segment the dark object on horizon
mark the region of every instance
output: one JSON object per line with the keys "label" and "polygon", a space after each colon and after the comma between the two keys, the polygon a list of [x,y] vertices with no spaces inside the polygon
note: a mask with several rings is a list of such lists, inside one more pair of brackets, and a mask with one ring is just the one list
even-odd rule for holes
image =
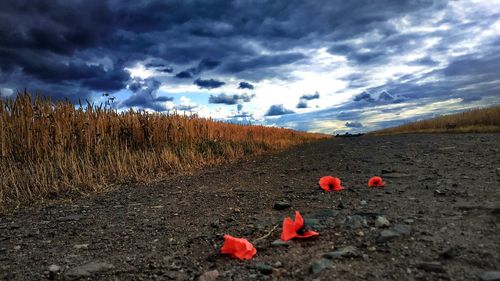
{"label": "dark object on horizon", "polygon": [[364,135],[364,133],[352,134],[351,134],[348,132],[347,132],[343,134],[338,134],[338,133],[334,136],[336,137],[359,137]]}

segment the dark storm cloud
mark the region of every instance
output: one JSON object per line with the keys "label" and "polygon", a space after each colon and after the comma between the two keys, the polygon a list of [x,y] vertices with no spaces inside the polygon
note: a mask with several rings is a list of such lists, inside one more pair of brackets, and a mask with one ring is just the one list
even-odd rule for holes
{"label": "dark storm cloud", "polygon": [[186,71],[182,71],[176,74],[175,77],[178,78],[182,79],[193,78],[193,73],[187,70]]}
{"label": "dark storm cloud", "polygon": [[308,108],[308,105],[306,100],[302,100],[301,98],[296,106],[296,108],[300,109],[307,108]]}
{"label": "dark storm cloud", "polygon": [[272,105],[265,114],[265,116],[276,116],[288,114],[294,113],[294,111],[287,109],[282,105],[284,104],[278,104],[276,105]]}
{"label": "dark storm cloud", "polygon": [[151,79],[140,80],[136,79],[136,80],[131,81],[128,87],[133,93],[130,97],[120,103],[119,106],[121,108],[134,107],[138,107],[142,109],[149,109],[157,111],[166,111],[167,109],[164,103],[168,101],[173,101],[173,97],[161,96],[157,96],[157,91],[161,84],[159,81],[149,78]]}
{"label": "dark storm cloud", "polygon": [[198,86],[200,88],[211,89],[218,88],[226,84],[224,83],[226,82],[219,81],[214,79],[210,79],[204,80],[200,78],[198,78],[192,83]]}
{"label": "dark storm cloud", "polygon": [[307,100],[319,99],[320,98],[320,94],[317,92],[313,93],[315,94],[305,94],[300,97],[300,99]]}
{"label": "dark storm cloud", "polygon": [[[439,43],[430,51],[446,54],[450,46],[459,43],[470,36],[470,32],[459,32],[475,26],[483,28],[495,21],[495,14],[488,18],[477,14],[478,22],[470,23],[446,14],[440,23],[448,23],[457,26],[445,31],[419,32],[402,32],[389,20],[404,17],[412,20],[410,26],[418,26],[447,7],[447,1],[411,0],[349,1],[331,1],[327,0],[309,1],[294,0],[284,1],[211,1],[157,0],[129,2],[94,0],[80,1],[74,0],[58,1],[0,0],[0,88],[23,89],[29,86],[58,98],[84,98],[94,91],[117,91],[126,87],[130,78],[124,68],[141,63],[160,72],[174,73],[174,66],[178,83],[189,83],[206,71],[216,80],[228,75],[255,83],[262,79],[277,78],[288,80],[292,79],[285,67],[295,64],[310,64],[307,49],[327,48],[330,53],[346,57],[350,65],[357,68],[352,77],[343,77],[351,88],[357,87],[377,94],[387,90],[397,100],[399,96],[414,98],[452,94],[457,97],[471,96],[469,91],[461,90],[469,86],[480,96],[498,93],[498,83],[494,79],[498,56],[490,55],[499,52],[498,39],[476,48],[476,54],[453,59],[448,66],[430,54],[409,63],[433,68],[443,64],[444,70],[435,69],[427,78],[441,78],[431,82],[419,83],[425,76],[417,74],[404,80],[395,78],[384,85],[370,85],[370,65],[390,65],[391,57],[405,54],[421,45],[431,36],[440,38]],[[141,94],[126,103],[158,107],[156,98],[143,100]],[[366,101],[389,101],[389,97],[376,95],[355,98]],[[484,48],[490,48],[491,54],[483,57]],[[251,89],[246,84],[238,88]]]}
{"label": "dark storm cloud", "polygon": [[353,121],[354,122],[346,122],[345,125],[346,127],[351,128],[361,128],[363,127],[362,123]]}
{"label": "dark storm cloud", "polygon": [[254,87],[251,83],[243,81],[244,82],[240,82],[239,85],[238,89],[246,89],[253,90],[254,88]]}
{"label": "dark storm cloud", "polygon": [[221,104],[232,105],[246,102],[250,102],[255,96],[255,95],[242,94],[240,95],[238,94],[230,95],[222,93],[223,94],[215,95],[210,95],[208,102],[212,104]]}
{"label": "dark storm cloud", "polygon": [[288,53],[290,54],[272,55],[263,55],[248,59],[237,59],[226,62],[222,67],[223,71],[231,73],[237,73],[245,71],[259,69],[264,68],[275,67],[283,65],[290,64],[305,58],[305,55],[300,53]]}

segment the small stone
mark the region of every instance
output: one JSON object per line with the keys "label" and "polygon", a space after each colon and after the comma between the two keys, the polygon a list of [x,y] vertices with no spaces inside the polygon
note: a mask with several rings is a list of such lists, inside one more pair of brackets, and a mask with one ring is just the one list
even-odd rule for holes
{"label": "small stone", "polygon": [[218,270],[210,270],[212,271],[207,271],[202,274],[198,279],[198,281],[215,281],[220,275],[220,274]]}
{"label": "small stone", "polygon": [[414,223],[414,219],[406,219],[404,222],[408,224],[410,224]]}
{"label": "small stone", "polygon": [[356,247],[352,246],[348,246],[333,252],[324,253],[323,257],[332,260],[343,257],[344,258],[352,258],[361,256],[359,251]]}
{"label": "small stone", "polygon": [[74,248],[77,249],[87,249],[89,244],[78,244],[74,245]]}
{"label": "small stone", "polygon": [[279,268],[283,267],[283,263],[280,261],[276,261],[273,265],[273,267]]}
{"label": "small stone", "polygon": [[434,195],[438,196],[442,196],[446,195],[446,193],[440,190],[436,189],[435,191],[434,189]]}
{"label": "small stone", "polygon": [[91,262],[86,264],[72,268],[67,271],[66,270],[65,277],[68,279],[72,280],[84,277],[88,277],[92,275],[94,273],[103,272],[114,268],[115,267],[111,264],[106,263],[102,262]]}
{"label": "small stone", "polygon": [[392,240],[398,237],[400,237],[400,235],[399,233],[392,230],[383,230],[380,234],[379,238],[378,236],[378,241],[380,242],[384,242]]}
{"label": "small stone", "polygon": [[14,250],[15,250],[17,251],[21,249],[21,246],[17,245],[18,246],[14,246]]}
{"label": "small stone", "polygon": [[365,206],[363,205],[367,205],[367,201],[363,200],[361,200],[360,203],[360,205]]}
{"label": "small stone", "polygon": [[272,274],[273,270],[273,267],[267,264],[261,263],[257,264],[256,264],[255,268],[261,273],[265,275],[269,275]]}
{"label": "small stone", "polygon": [[354,216],[347,217],[347,219],[345,223],[347,227],[348,227],[352,229],[356,229],[364,227],[368,226],[367,225],[367,221],[362,216],[356,215],[352,215]]}
{"label": "small stone", "polygon": [[417,268],[429,272],[444,273],[446,272],[443,266],[440,262],[421,262],[417,264]]}
{"label": "small stone", "polygon": [[48,276],[50,280],[55,280],[57,276],[60,272],[61,271],[61,267],[57,265],[53,264],[48,268]]}
{"label": "small stone", "polygon": [[51,272],[59,272],[61,271],[61,267],[57,265],[53,264],[51,265],[50,265],[48,269],[50,273]]}
{"label": "small stone", "polygon": [[402,235],[406,235],[404,236],[410,235],[412,230],[411,227],[411,226],[403,224],[397,224],[393,226],[392,230]]}
{"label": "small stone", "polygon": [[377,216],[377,217],[375,221],[375,226],[379,228],[388,227],[390,226],[390,222],[383,216]]}
{"label": "small stone", "polygon": [[280,239],[278,239],[274,241],[271,244],[272,246],[277,247],[289,247],[290,245],[289,243]]}
{"label": "small stone", "polygon": [[291,207],[291,204],[287,202],[281,201],[274,203],[274,209],[277,210],[283,210]]}
{"label": "small stone", "polygon": [[370,252],[375,252],[377,248],[374,246],[369,246],[368,248],[367,246],[367,250]]}
{"label": "small stone", "polygon": [[322,258],[322,259],[315,260],[311,263],[310,268],[311,273],[315,275],[319,273],[325,269],[329,269],[332,267],[333,263],[333,261],[331,260]]}
{"label": "small stone", "polygon": [[487,272],[483,272],[480,276],[480,280],[483,281],[500,281],[500,271],[489,271]]}

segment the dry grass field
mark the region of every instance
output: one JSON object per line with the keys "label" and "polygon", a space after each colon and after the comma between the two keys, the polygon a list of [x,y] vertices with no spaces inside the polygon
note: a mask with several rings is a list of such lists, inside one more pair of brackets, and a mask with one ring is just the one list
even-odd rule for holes
{"label": "dry grass field", "polygon": [[500,105],[491,107],[471,110],[460,113],[442,116],[426,120],[419,121],[395,127],[372,132],[371,134],[378,135],[409,133],[500,133]]}
{"label": "dry grass field", "polygon": [[25,203],[42,201],[48,199],[59,198],[74,194],[87,194],[111,190],[120,184],[132,182],[147,182],[210,165],[233,160],[249,155],[281,150],[296,145],[328,137],[324,135],[299,132],[286,129],[257,126],[228,124],[194,116],[189,116],[132,111],[118,112],[93,106],[76,107],[68,102],[58,102],[54,103],[47,99],[35,98],[26,93],[12,99],[0,100],[0,209]]}

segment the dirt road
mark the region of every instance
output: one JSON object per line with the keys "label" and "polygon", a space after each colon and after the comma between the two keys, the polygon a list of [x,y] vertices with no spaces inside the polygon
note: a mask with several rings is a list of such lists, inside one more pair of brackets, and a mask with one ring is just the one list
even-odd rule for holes
{"label": "dirt road", "polygon": [[[172,179],[152,187],[129,186],[112,193],[48,206],[24,209],[11,214],[0,216],[0,278],[7,280],[86,280],[198,280],[199,276],[219,275],[218,280],[479,280],[493,280],[500,267],[500,135],[467,135],[415,135],[379,137],[339,138],[296,148],[279,154],[262,156]],[[252,241],[267,234],[276,225],[280,225],[268,237],[256,243],[258,253],[252,261],[239,261],[218,254],[225,233]],[[278,242],[283,218],[291,215],[298,209],[311,227],[321,234],[316,238],[288,243]],[[316,183],[322,175],[333,175],[341,178],[346,189],[341,192],[324,193]],[[388,184],[382,189],[368,189],[367,180],[374,175],[381,175]],[[289,208],[277,211],[273,206],[280,201],[291,204]]]}

